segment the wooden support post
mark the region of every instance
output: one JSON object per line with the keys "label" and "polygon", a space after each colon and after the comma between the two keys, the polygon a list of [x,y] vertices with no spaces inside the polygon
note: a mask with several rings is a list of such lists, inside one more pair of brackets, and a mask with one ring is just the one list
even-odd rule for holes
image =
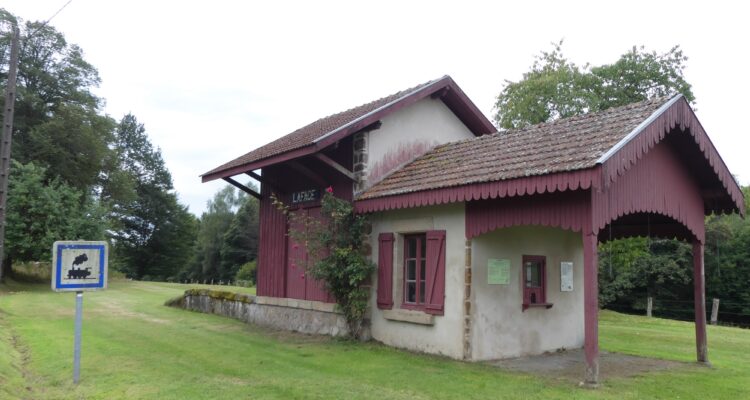
{"label": "wooden support post", "polygon": [[710,322],[713,325],[717,325],[718,321],[718,317],[719,305],[720,300],[714,297],[712,305],[712,310]]}
{"label": "wooden support post", "polygon": [[599,371],[598,356],[599,349],[598,346],[598,260],[597,245],[598,239],[596,234],[592,233],[583,233],[584,264],[584,325],[585,337],[584,341],[585,363],[585,377],[584,384],[595,388],[598,384]]}
{"label": "wooden support post", "polygon": [[652,317],[653,301],[653,297],[649,296],[647,299],[647,317]]}
{"label": "wooden support post", "polygon": [[697,362],[708,363],[707,350],[706,317],[704,282],[704,244],[694,239],[693,246],[693,255],[694,269],[693,273],[694,285],[695,327],[696,337]]}
{"label": "wooden support post", "polygon": [[357,180],[353,173],[329,157],[322,153],[316,153],[314,156],[324,163],[333,168],[351,180],[355,182]]}
{"label": "wooden support post", "polygon": [[236,187],[242,191],[254,197],[259,200],[263,199],[262,198],[260,194],[245,186],[231,178],[227,177],[226,176],[223,180]]}

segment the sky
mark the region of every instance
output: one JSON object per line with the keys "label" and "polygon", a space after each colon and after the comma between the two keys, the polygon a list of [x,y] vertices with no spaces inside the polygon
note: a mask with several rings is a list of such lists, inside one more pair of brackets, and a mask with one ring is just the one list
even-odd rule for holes
{"label": "sky", "polygon": [[[86,59],[99,70],[102,83],[94,92],[107,101],[103,111],[117,119],[130,112],[144,125],[153,143],[160,148],[180,199],[198,216],[214,193],[226,184],[222,181],[201,183],[199,175],[315,120],[448,74],[490,119],[494,101],[506,80],[517,81],[529,69],[536,55],[563,38],[565,55],[578,65],[612,63],[636,44],[662,53],[679,44],[689,58],[684,74],[696,97],[695,112],[729,168],[744,186],[750,184],[750,136],[743,116],[747,109],[745,94],[750,92],[748,40],[750,36],[749,7],[742,2],[638,1],[619,2],[569,1],[478,2],[474,1],[263,1],[73,0],[49,23],[64,34],[68,41],[82,47]],[[0,6],[25,20],[47,20],[69,0],[3,0]]]}

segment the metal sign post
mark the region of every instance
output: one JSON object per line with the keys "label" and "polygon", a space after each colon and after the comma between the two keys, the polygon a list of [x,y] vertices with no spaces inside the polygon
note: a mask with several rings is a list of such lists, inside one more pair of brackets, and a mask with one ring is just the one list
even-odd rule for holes
{"label": "metal sign post", "polygon": [[102,241],[57,241],[53,246],[52,280],[51,285],[53,290],[58,292],[71,291],[76,291],[76,308],[74,333],[73,376],[74,385],[80,382],[80,367],[82,334],[83,292],[107,289],[108,263],[108,250],[107,243]]}
{"label": "metal sign post", "polygon": [[83,291],[76,291],[76,309],[75,322],[74,345],[74,355],[73,378],[74,384],[78,384],[80,377],[80,361],[81,351],[82,319]]}

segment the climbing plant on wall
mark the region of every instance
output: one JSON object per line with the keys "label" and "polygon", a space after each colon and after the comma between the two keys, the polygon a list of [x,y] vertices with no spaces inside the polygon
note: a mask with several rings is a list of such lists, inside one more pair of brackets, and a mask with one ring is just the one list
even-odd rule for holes
{"label": "climbing plant on wall", "polygon": [[366,239],[369,222],[364,215],[356,214],[352,203],[333,196],[333,190],[329,186],[321,201],[321,217],[317,218],[291,209],[276,197],[273,198],[274,205],[289,218],[290,224],[289,236],[296,242],[304,245],[308,254],[307,261],[301,262],[311,277],[324,283],[326,289],[334,298],[348,325],[350,335],[356,338],[360,336],[370,290],[368,282],[375,269],[375,265],[366,257]]}

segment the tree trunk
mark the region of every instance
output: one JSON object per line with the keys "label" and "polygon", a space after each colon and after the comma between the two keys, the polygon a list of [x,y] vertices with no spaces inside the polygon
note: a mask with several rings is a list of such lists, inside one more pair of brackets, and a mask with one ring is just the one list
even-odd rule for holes
{"label": "tree trunk", "polygon": [[3,261],[2,266],[2,270],[0,274],[1,279],[2,277],[2,282],[5,282],[8,278],[12,277],[12,260],[9,256]]}

